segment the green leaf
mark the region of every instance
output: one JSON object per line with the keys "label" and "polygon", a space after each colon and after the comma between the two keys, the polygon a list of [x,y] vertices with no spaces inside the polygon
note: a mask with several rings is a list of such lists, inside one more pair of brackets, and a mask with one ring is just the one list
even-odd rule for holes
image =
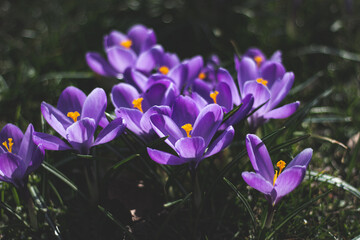
{"label": "green leaf", "polygon": [[328,183],[340,188],[352,194],[358,198],[360,198],[360,191],[340,178],[329,175],[314,171],[309,171],[309,173],[310,174],[305,176],[307,177],[305,178],[310,178],[309,176],[310,175],[312,178],[312,179],[316,181]]}
{"label": "green leaf", "polygon": [[227,184],[236,194],[238,198],[242,201],[250,216],[253,224],[254,230],[256,227],[255,215],[250,206],[250,205],[246,199],[237,189],[229,180],[224,177],[223,179]]}
{"label": "green leaf", "polygon": [[295,138],[288,140],[285,142],[270,148],[269,151],[270,152],[274,152],[287,147],[292,145],[296,143],[306,139],[310,137],[311,135],[309,134],[308,134]]}
{"label": "green leaf", "polygon": [[184,198],[176,200],[172,202],[165,203],[163,206],[165,207],[163,208],[167,208],[175,205],[179,203],[183,203],[185,201],[189,199],[189,198],[192,194],[192,192],[188,194],[184,197]]}
{"label": "green leaf", "polygon": [[6,203],[2,201],[0,201],[0,206],[5,210],[14,216],[26,226],[26,227],[30,228],[30,225],[14,210]]}
{"label": "green leaf", "polygon": [[223,118],[222,123],[223,123],[232,116],[240,109],[243,104],[242,102],[241,104],[232,109],[230,112],[226,113],[224,117]]}
{"label": "green leaf", "polygon": [[274,234],[280,229],[289,221],[296,216],[297,216],[299,212],[300,212],[319,199],[323,197],[328,194],[331,190],[328,191],[316,197],[305,203],[296,209],[291,213],[285,217],[283,221],[280,223],[275,224],[276,227],[275,227],[274,231],[269,234],[264,240],[271,239]]}
{"label": "green leaf", "polygon": [[321,45],[310,45],[310,46],[299,49],[293,54],[296,54],[296,56],[312,54],[317,54],[319,53],[329,55],[337,56],[347,60],[351,60],[353,61],[360,62],[360,54],[354,53],[340,49],[331,48],[327,46]]}
{"label": "green leaf", "polygon": [[132,155],[116,163],[112,166],[109,169],[105,175],[107,179],[109,176],[109,178],[114,175],[119,167],[133,159],[138,157],[141,155],[137,154],[133,154],[135,155]]}

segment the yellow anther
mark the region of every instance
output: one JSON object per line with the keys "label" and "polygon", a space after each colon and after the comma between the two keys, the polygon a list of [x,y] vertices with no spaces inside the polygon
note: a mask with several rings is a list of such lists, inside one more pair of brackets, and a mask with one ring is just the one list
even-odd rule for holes
{"label": "yellow anther", "polygon": [[215,92],[210,93],[210,98],[212,98],[215,104],[216,102],[217,104],[216,98],[217,100],[217,95],[220,93],[217,91],[213,91]]}
{"label": "yellow anther", "polygon": [[132,102],[132,103],[134,106],[134,108],[136,108],[142,112],[143,114],[142,105],[143,98],[142,97],[140,98],[134,99]]}
{"label": "yellow anther", "polygon": [[276,180],[278,176],[277,172],[278,174],[278,172],[276,169],[275,172],[273,180],[273,187],[275,184]]}
{"label": "yellow anther", "polygon": [[129,40],[124,40],[120,42],[120,45],[125,48],[129,49],[132,45],[132,41],[128,39]]}
{"label": "yellow anther", "polygon": [[259,83],[264,84],[262,85],[267,86],[268,82],[269,81],[262,79],[264,78],[258,78],[255,80]]}
{"label": "yellow anther", "polygon": [[278,161],[276,166],[279,168],[279,176],[284,168],[285,168],[286,164],[283,160],[279,160],[281,161]]}
{"label": "yellow anther", "polygon": [[187,137],[191,137],[190,132],[191,130],[192,132],[192,128],[193,129],[191,124],[186,124],[181,127],[181,128],[185,130],[187,134]]}
{"label": "yellow anther", "polygon": [[203,80],[204,79],[206,78],[206,74],[204,72],[200,72],[198,76],[198,78]]}
{"label": "yellow anther", "polygon": [[276,166],[279,168],[279,173],[276,169],[275,172],[273,180],[273,187],[275,184],[276,180],[281,173],[284,168],[285,168],[286,164],[283,160],[281,160],[277,162]]}
{"label": "yellow anther", "polygon": [[13,139],[12,138],[8,138],[8,140],[9,144],[8,145],[6,141],[5,140],[2,144],[4,147],[5,145],[5,147],[8,151],[9,152],[11,153],[12,151],[12,147],[14,143],[12,141]]}
{"label": "yellow anther", "polygon": [[80,116],[79,112],[75,111],[76,112],[69,112],[67,113],[67,117],[71,118],[71,120],[72,118],[74,122],[77,122],[77,118]]}
{"label": "yellow anther", "polygon": [[262,56],[255,56],[254,59],[257,64],[258,67],[260,67],[260,66],[263,61],[264,60]]}
{"label": "yellow anther", "polygon": [[166,66],[161,66],[158,70],[159,72],[165,75],[168,74],[169,70],[170,69]]}

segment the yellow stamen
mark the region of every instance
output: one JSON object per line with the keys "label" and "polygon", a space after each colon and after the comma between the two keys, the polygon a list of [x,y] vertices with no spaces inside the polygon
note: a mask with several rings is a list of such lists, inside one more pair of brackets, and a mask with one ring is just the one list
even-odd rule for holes
{"label": "yellow stamen", "polygon": [[129,40],[124,40],[120,42],[120,45],[124,47],[125,48],[129,49],[132,45],[132,41],[128,39]]}
{"label": "yellow stamen", "polygon": [[215,92],[210,93],[210,98],[212,98],[215,104],[216,102],[217,104],[216,98],[217,100],[217,95],[220,93],[217,91],[213,91]]}
{"label": "yellow stamen", "polygon": [[198,76],[198,78],[203,80],[204,79],[206,78],[206,74],[204,72],[200,72]]}
{"label": "yellow stamen", "polygon": [[14,143],[12,141],[13,139],[12,138],[8,138],[9,145],[8,146],[6,141],[5,140],[2,144],[4,147],[5,145],[5,147],[8,151],[9,152],[11,153],[12,151],[12,147]]}
{"label": "yellow stamen", "polygon": [[263,61],[264,60],[262,56],[255,56],[254,59],[257,64],[258,67],[260,67],[260,66]]}
{"label": "yellow stamen", "polygon": [[275,172],[273,180],[273,187],[275,184],[276,180],[281,173],[284,168],[285,168],[286,164],[283,160],[281,160],[277,162],[276,166],[279,168],[279,173],[276,169]]}
{"label": "yellow stamen", "polygon": [[69,112],[67,113],[67,117],[68,117],[72,118],[74,122],[77,122],[77,118],[80,116],[79,112],[75,111],[76,112]]}
{"label": "yellow stamen", "polygon": [[165,66],[161,66],[158,70],[159,70],[159,72],[165,75],[168,74],[169,70],[169,68]]}
{"label": "yellow stamen", "polygon": [[189,137],[191,137],[190,132],[191,130],[192,132],[192,128],[193,129],[191,124],[186,124],[181,127],[181,128],[185,130],[187,134],[187,137],[191,138]]}
{"label": "yellow stamen", "polygon": [[255,80],[259,83],[264,84],[262,85],[267,86],[268,82],[269,81],[262,79],[264,78],[258,78]]}
{"label": "yellow stamen", "polygon": [[136,108],[142,112],[143,114],[142,105],[143,98],[142,97],[140,98],[134,99],[132,103],[134,106],[134,108]]}

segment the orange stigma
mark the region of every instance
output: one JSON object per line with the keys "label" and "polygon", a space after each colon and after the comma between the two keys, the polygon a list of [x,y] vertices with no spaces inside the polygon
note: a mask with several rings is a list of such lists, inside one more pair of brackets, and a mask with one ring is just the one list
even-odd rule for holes
{"label": "orange stigma", "polygon": [[217,104],[216,98],[217,100],[217,95],[220,93],[217,91],[213,91],[215,92],[210,93],[210,98],[212,98],[215,104],[216,102]]}
{"label": "orange stigma", "polygon": [[132,45],[132,41],[128,39],[129,40],[124,40],[120,42],[120,45],[125,48],[129,49]]}
{"label": "orange stigma", "polygon": [[281,173],[284,168],[285,168],[286,164],[283,160],[281,160],[277,162],[276,166],[279,168],[279,173],[276,169],[275,172],[273,180],[273,187],[275,184],[276,180]]}
{"label": "orange stigma", "polygon": [[142,97],[140,98],[134,99],[132,103],[134,106],[134,108],[136,108],[142,112],[143,114],[142,105],[143,98]]}
{"label": "orange stigma", "polygon": [[8,138],[8,140],[9,144],[8,145],[6,141],[5,140],[2,144],[4,147],[5,145],[5,147],[8,151],[10,154],[12,151],[12,147],[14,143],[12,141],[13,139],[12,138]]}
{"label": "orange stigma", "polygon": [[269,81],[262,79],[264,78],[258,78],[255,80],[259,83],[264,84],[262,85],[267,86],[268,82]]}
{"label": "orange stigma", "polygon": [[181,127],[181,128],[185,130],[187,134],[187,137],[191,138],[189,137],[191,137],[190,132],[191,130],[192,132],[192,128],[193,129],[191,124],[186,124]]}
{"label": "orange stigma", "polygon": [[263,61],[264,60],[262,56],[255,56],[254,59],[257,64],[258,67],[260,67],[260,66]]}
{"label": "orange stigma", "polygon": [[203,80],[204,79],[206,78],[206,74],[204,72],[200,72],[198,76],[198,78]]}
{"label": "orange stigma", "polygon": [[158,70],[159,72],[165,75],[167,75],[169,71],[169,68],[166,66],[161,66]]}
{"label": "orange stigma", "polygon": [[71,118],[71,120],[72,118],[74,122],[77,122],[77,118],[80,116],[79,112],[75,111],[76,112],[69,112],[67,113],[67,117]]}

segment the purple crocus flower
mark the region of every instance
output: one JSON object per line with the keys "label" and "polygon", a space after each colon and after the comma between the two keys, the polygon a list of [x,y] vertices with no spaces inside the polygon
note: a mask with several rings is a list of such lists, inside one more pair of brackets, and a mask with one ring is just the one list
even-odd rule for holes
{"label": "purple crocus flower", "polygon": [[179,93],[173,82],[166,79],[155,81],[144,93],[139,93],[132,85],[125,83],[121,83],[114,86],[111,93],[111,100],[116,109],[115,110],[116,116],[124,119],[127,125],[127,128],[137,135],[141,137],[145,140],[151,140],[155,134],[150,123],[150,116],[155,113],[170,115],[171,111],[171,106]]}
{"label": "purple crocus flower", "polygon": [[299,102],[290,103],[278,108],[275,108],[286,96],[290,90],[294,82],[294,74],[291,72],[285,72],[285,69],[280,62],[272,61],[268,61],[262,65],[260,69],[257,66],[255,61],[248,57],[243,57],[237,65],[238,79],[241,97],[243,98],[250,94],[254,96],[253,110],[257,108],[264,103],[266,104],[259,109],[249,118],[250,127],[253,132],[259,126],[271,119],[280,119],[287,118],[295,112],[299,106]]}
{"label": "purple crocus flower", "polygon": [[44,158],[45,152],[42,144],[35,144],[33,140],[34,127],[30,123],[24,135],[17,126],[10,124],[6,124],[0,133],[0,180],[11,183],[17,188],[21,188],[25,186],[27,182],[29,174],[37,169],[41,164]]}
{"label": "purple crocus flower", "polygon": [[175,150],[177,156],[158,150],[147,148],[149,156],[155,161],[161,164],[178,165],[186,163],[190,163],[190,168],[195,169],[200,162],[205,158],[209,157],[217,153],[230,144],[234,134],[234,130],[231,125],[219,135],[216,139],[212,141],[214,136],[222,122],[223,116],[223,110],[218,104],[210,104],[200,110],[194,101],[189,97],[179,96],[174,105],[171,117],[161,114],[155,114],[150,117],[151,123],[155,132],[161,137],[169,136],[165,141],[169,146]]}
{"label": "purple crocus flower", "polygon": [[[266,62],[270,61],[271,62],[276,62],[281,63],[282,61],[282,54],[279,50],[274,52],[270,59],[267,59],[265,55],[260,49],[256,48],[250,48],[244,53],[243,57],[247,57],[253,60],[256,64],[256,65],[259,69],[266,64]],[[235,56],[235,60],[236,70],[238,67],[239,63],[240,63],[238,58],[236,57]]]}
{"label": "purple crocus flower", "polygon": [[[39,143],[42,143],[45,149],[50,150],[65,150],[73,148],[82,154],[88,154],[91,147],[96,145],[103,144],[112,140],[122,133],[125,128],[124,122],[122,118],[115,119],[113,122],[108,123],[105,117],[105,111],[107,104],[107,100],[105,92],[103,89],[99,88],[94,89],[87,97],[82,91],[74,87],[67,87],[62,93],[59,98],[58,103],[56,108],[46,102],[42,102],[41,109],[43,116],[48,123],[56,131],[65,139],[70,143],[71,147],[70,147],[57,137],[43,133],[38,132],[34,133],[34,140]],[[104,127],[95,140],[94,139],[95,131],[98,125]]]}
{"label": "purple crocus flower", "polygon": [[306,172],[306,169],[311,159],[313,150],[310,148],[305,149],[300,153],[285,167],[285,161],[279,160],[276,165],[279,170],[274,170],[273,164],[271,160],[265,144],[255,135],[249,133],[246,137],[246,146],[250,160],[255,172],[243,172],[242,176],[246,183],[250,186],[263,193],[271,205],[274,206],[286,195],[295,189],[303,180]]}
{"label": "purple crocus flower", "polygon": [[95,72],[103,76],[116,77],[121,77],[123,72],[129,67],[135,66],[138,58],[144,53],[151,50],[150,49],[156,45],[156,37],[154,31],[142,25],[135,25],[130,29],[126,35],[117,31],[113,31],[104,37],[104,46],[108,60],[107,62],[99,53],[93,52],[88,52],[86,55],[86,60],[90,68]]}

